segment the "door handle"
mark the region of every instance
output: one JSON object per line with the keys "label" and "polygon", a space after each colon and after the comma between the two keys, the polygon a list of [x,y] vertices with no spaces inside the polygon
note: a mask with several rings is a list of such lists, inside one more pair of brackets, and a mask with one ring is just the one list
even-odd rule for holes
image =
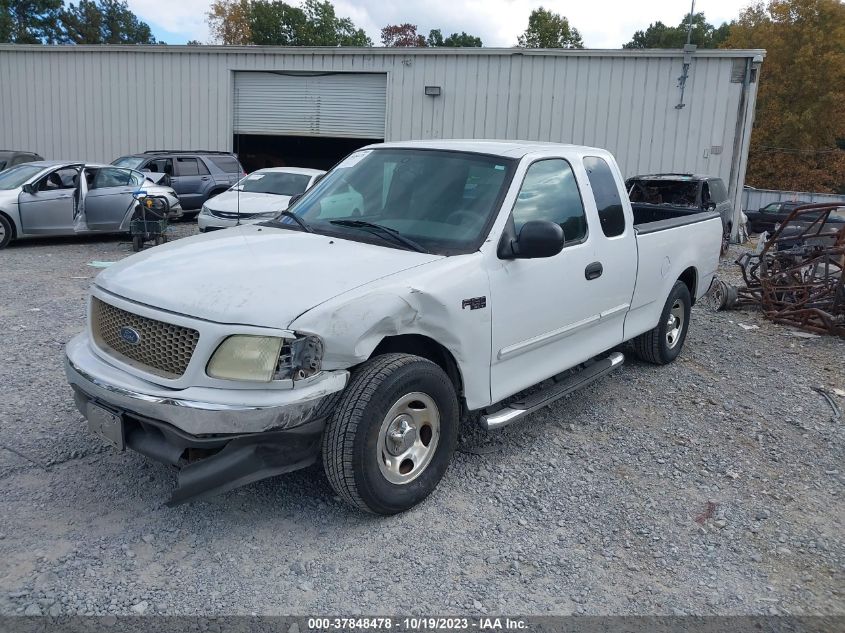
{"label": "door handle", "polygon": [[585,278],[588,280],[592,280],[596,279],[602,275],[603,271],[603,265],[599,262],[594,262],[585,267]]}
{"label": "door handle", "polygon": [[208,176],[204,176],[200,179],[204,181],[210,180]]}

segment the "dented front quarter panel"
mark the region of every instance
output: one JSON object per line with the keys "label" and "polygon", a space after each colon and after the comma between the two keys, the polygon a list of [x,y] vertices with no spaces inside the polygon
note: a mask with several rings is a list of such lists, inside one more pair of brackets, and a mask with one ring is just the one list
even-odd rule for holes
{"label": "dented front quarter panel", "polygon": [[[384,338],[397,335],[416,334],[431,338],[449,350],[457,362],[462,378],[467,405],[471,410],[489,405],[490,393],[491,307],[485,303],[489,293],[489,279],[481,263],[482,253],[478,253],[448,257],[404,273],[386,278],[342,294],[304,313],[289,324],[291,330],[316,334],[324,340],[323,368],[328,369],[347,369],[366,360]],[[484,297],[485,301],[469,301]]]}

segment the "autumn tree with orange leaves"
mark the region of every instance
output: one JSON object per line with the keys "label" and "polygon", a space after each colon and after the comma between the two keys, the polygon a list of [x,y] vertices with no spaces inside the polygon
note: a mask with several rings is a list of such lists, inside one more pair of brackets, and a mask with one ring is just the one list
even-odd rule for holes
{"label": "autumn tree with orange leaves", "polygon": [[767,3],[759,2],[743,10],[723,46],[731,48],[761,48],[767,51],[760,75],[755,120],[751,140],[746,184],[767,189],[845,193],[845,5],[837,0],[771,0]]}

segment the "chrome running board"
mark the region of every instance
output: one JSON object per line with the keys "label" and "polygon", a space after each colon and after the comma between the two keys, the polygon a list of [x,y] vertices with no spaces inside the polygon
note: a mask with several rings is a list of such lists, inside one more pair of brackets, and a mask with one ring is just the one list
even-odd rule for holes
{"label": "chrome running board", "polygon": [[489,431],[501,428],[552,403],[562,397],[579,389],[608,374],[622,365],[624,361],[624,355],[619,352],[613,352],[607,357],[594,363],[574,374],[540,392],[531,395],[520,401],[511,403],[496,412],[481,416],[480,420],[482,428]]}

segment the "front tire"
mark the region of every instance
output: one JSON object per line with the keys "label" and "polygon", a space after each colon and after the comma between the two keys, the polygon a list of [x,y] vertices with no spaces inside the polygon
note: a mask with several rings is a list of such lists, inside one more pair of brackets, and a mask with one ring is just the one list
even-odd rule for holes
{"label": "front tire", "polygon": [[325,471],[331,486],[344,501],[372,513],[390,515],[405,511],[424,500],[435,488],[446,471],[457,443],[459,420],[458,400],[451,380],[439,366],[423,358],[407,354],[386,354],[369,360],[355,370],[334,411],[323,436],[322,448]]}
{"label": "front tire", "polygon": [[0,249],[4,248],[11,242],[13,235],[13,228],[11,222],[4,215],[0,214]]}
{"label": "front tire", "polygon": [[634,350],[637,356],[644,361],[659,365],[667,364],[675,360],[681,351],[688,331],[691,308],[691,298],[689,290],[683,282],[676,281],[661,313],[660,320],[655,328],[633,339]]}
{"label": "front tire", "polygon": [[134,252],[140,252],[143,248],[144,239],[142,235],[133,235],[132,238],[132,248]]}

